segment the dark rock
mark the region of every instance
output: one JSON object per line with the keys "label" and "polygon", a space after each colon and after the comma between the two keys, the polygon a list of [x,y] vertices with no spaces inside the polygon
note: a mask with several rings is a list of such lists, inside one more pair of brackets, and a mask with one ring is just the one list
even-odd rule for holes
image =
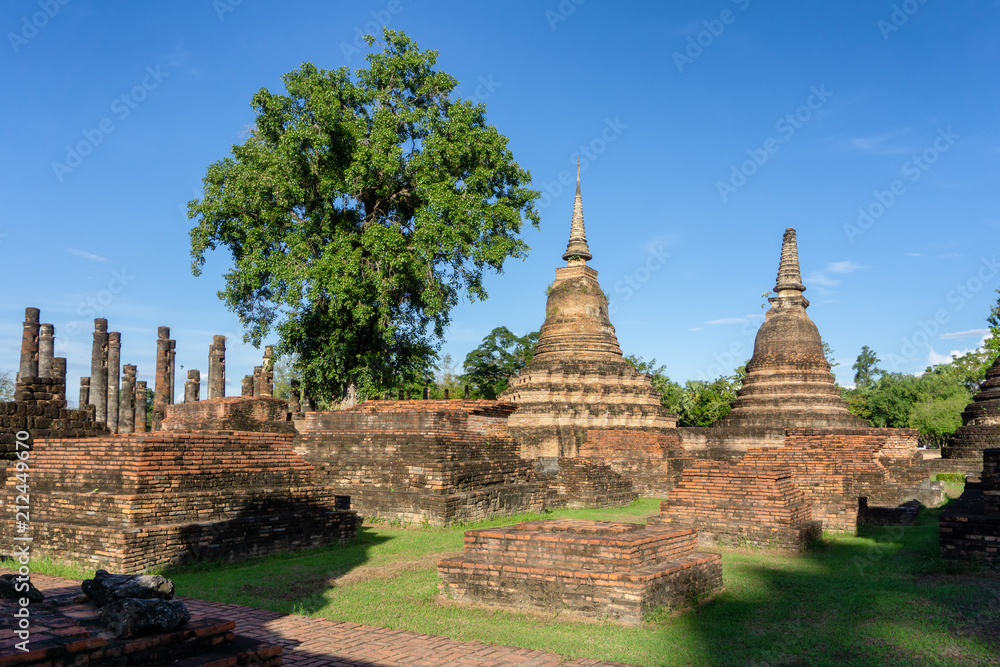
{"label": "dark rock", "polygon": [[[32,603],[44,601],[44,594],[37,589],[30,581],[20,582],[16,580],[19,575],[13,574],[4,574],[0,576],[0,598],[12,600],[18,600],[25,597]],[[22,588],[26,582],[27,589]]]}
{"label": "dark rock", "polygon": [[171,600],[174,593],[174,585],[170,580],[158,575],[113,575],[104,570],[98,570],[93,579],[85,580],[82,584],[82,590],[97,606],[102,607],[112,601],[129,598],[140,599],[158,598],[165,600]]}
{"label": "dark rock", "polygon": [[143,599],[128,598],[114,600],[100,608],[100,620],[115,634],[120,638],[130,638],[145,634],[171,631],[184,625],[190,619],[190,615],[183,602],[160,599]]}

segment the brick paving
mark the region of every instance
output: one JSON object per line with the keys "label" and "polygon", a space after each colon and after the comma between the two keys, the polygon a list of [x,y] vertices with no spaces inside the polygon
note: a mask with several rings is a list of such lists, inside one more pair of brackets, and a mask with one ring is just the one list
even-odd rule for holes
{"label": "brick paving", "polygon": [[[283,647],[283,664],[292,667],[380,667],[384,666],[429,667],[504,667],[509,666],[544,667],[560,665],[564,667],[625,666],[593,659],[578,659],[570,661],[564,656],[554,653],[510,646],[458,641],[446,637],[277,612],[236,605],[180,597],[192,613],[235,621],[237,635],[254,638]],[[48,595],[69,588],[79,591],[79,582],[63,578],[34,574],[31,582]]]}

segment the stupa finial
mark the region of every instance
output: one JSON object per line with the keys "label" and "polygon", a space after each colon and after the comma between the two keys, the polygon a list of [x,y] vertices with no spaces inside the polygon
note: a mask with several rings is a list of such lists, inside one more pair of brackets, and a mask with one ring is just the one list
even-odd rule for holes
{"label": "stupa finial", "polygon": [[584,263],[592,258],[586,239],[582,206],[582,201],[580,185],[580,164],[578,159],[578,165],[576,191],[570,236],[566,252],[562,256],[569,264]]}
{"label": "stupa finial", "polygon": [[799,297],[806,288],[802,283],[797,250],[796,233],[794,228],[789,227],[784,232],[780,262],[774,291],[778,297]]}

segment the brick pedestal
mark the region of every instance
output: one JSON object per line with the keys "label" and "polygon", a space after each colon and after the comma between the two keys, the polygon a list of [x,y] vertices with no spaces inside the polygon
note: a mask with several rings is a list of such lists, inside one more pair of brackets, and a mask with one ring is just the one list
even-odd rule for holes
{"label": "brick pedestal", "polygon": [[696,552],[697,535],[694,529],[624,523],[567,519],[528,522],[509,527],[469,531],[465,535],[465,550],[462,556],[438,561],[441,593],[454,599],[546,611],[558,609],[632,625],[641,623],[643,617],[658,607],[674,608],[722,589],[721,555]]}

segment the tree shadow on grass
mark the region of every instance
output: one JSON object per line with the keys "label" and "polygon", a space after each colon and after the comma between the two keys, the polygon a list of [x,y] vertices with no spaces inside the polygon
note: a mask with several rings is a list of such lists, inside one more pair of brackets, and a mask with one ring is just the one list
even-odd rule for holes
{"label": "tree shadow on grass", "polygon": [[312,614],[328,604],[325,594],[337,585],[339,581],[370,561],[370,549],[394,538],[390,536],[376,533],[371,527],[358,526],[356,538],[344,544],[332,544],[290,552],[228,562],[218,559],[201,559],[186,565],[169,567],[161,573],[173,580],[179,595],[201,599],[227,602],[287,613]]}
{"label": "tree shadow on grass", "polygon": [[[704,650],[702,665],[720,665],[1000,665],[1000,571],[970,564],[942,561],[939,555],[937,524],[940,509],[923,510],[914,527],[863,527],[857,537],[839,533],[804,554],[769,554],[763,551],[722,550],[726,591],[704,605],[672,618],[697,636]],[[669,647],[664,646],[664,664],[676,664],[667,659]]]}

